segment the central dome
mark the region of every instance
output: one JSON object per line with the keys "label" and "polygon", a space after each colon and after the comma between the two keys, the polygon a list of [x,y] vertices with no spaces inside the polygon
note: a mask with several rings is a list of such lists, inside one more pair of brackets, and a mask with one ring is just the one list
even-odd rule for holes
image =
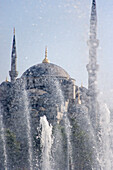
{"label": "central dome", "polygon": [[23,73],[22,77],[36,77],[49,76],[63,78],[68,78],[70,77],[68,73],[62,68],[54,64],[50,63],[40,63],[42,64],[38,64],[31,67]]}

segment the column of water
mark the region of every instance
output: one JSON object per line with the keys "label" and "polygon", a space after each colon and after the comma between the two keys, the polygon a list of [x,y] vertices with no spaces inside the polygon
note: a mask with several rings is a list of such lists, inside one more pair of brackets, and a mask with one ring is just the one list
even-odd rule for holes
{"label": "column of water", "polygon": [[113,169],[112,164],[113,158],[113,154],[111,146],[111,141],[112,141],[111,137],[112,139],[111,132],[112,132],[110,118],[110,111],[107,105],[108,104],[105,104],[101,102],[100,107],[100,116],[101,132],[102,145],[101,158],[102,156],[101,161],[101,165],[102,169],[107,169],[111,170]]}
{"label": "column of water", "polygon": [[4,169],[7,170],[8,169],[7,166],[7,156],[6,145],[5,132],[4,128],[3,119],[1,107],[0,105],[0,128],[1,134],[0,132],[1,136],[1,137],[3,145],[3,150],[4,164]]}
{"label": "column of water", "polygon": [[64,119],[65,129],[67,140],[67,170],[74,170],[73,158],[72,153],[71,137],[71,127],[70,122],[68,118],[67,111],[65,110],[64,97],[62,93],[62,91],[60,85],[58,81],[55,82],[57,93],[58,96],[62,106],[63,106],[63,110],[62,110],[64,115]]}
{"label": "column of water", "polygon": [[25,110],[24,108],[24,113],[26,124],[28,142],[28,148],[29,158],[29,162],[30,170],[33,170],[33,149],[32,144],[31,129],[31,125],[30,121],[31,119],[30,115],[29,104],[27,92],[24,86],[23,96],[24,100],[24,106]]}
{"label": "column of water", "polygon": [[64,120],[65,124],[65,130],[67,137],[67,158],[68,170],[74,170],[73,158],[72,153],[72,147],[70,139],[71,141],[71,126],[68,118],[66,112],[65,114]]}
{"label": "column of water", "polygon": [[49,124],[46,118],[46,116],[44,116],[40,118],[40,125],[42,130],[41,133],[41,137],[42,153],[42,170],[51,170],[51,150],[53,142],[52,133],[52,126],[50,125]]}

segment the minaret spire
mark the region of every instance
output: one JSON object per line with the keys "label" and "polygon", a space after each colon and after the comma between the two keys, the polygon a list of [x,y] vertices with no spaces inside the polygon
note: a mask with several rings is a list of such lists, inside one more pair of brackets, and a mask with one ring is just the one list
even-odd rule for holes
{"label": "minaret spire", "polygon": [[90,100],[90,108],[89,110],[91,117],[93,123],[96,124],[97,120],[96,121],[97,117],[97,111],[98,113],[97,108],[97,73],[98,69],[97,58],[97,48],[99,44],[99,41],[97,39],[97,17],[96,4],[96,0],[92,0],[91,16],[90,21],[90,33],[88,42],[89,50],[89,62],[86,67],[87,67],[88,75],[88,88]]}
{"label": "minaret spire", "polygon": [[10,79],[11,77],[11,82],[14,83],[18,75],[18,73],[16,69],[17,56],[16,53],[16,46],[15,33],[15,29],[14,27],[13,34],[13,40],[12,49],[11,62],[11,71],[9,71]]}
{"label": "minaret spire", "polygon": [[96,93],[97,76],[98,67],[97,62],[97,48],[99,44],[99,41],[97,39],[97,18],[96,5],[96,1],[94,0],[92,2],[92,5],[91,15],[90,22],[90,33],[88,42],[89,50],[89,64],[85,67],[87,67],[88,75],[88,87],[89,91],[92,91],[93,89],[93,93]]}
{"label": "minaret spire", "polygon": [[91,15],[90,22],[90,39],[96,39],[97,31],[97,18],[96,5],[96,0],[93,0],[92,3]]}

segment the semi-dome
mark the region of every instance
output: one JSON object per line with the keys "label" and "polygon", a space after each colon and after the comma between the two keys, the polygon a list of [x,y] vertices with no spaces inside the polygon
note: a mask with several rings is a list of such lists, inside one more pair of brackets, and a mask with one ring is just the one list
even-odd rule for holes
{"label": "semi-dome", "polygon": [[36,77],[49,76],[63,78],[68,78],[70,77],[68,73],[62,68],[54,64],[50,63],[40,63],[42,64],[38,64],[31,67],[23,73],[22,77]]}

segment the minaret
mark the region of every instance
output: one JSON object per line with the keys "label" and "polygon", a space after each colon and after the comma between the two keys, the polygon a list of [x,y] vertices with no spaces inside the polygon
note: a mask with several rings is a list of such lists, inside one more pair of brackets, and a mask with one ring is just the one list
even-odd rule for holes
{"label": "minaret", "polygon": [[12,50],[11,61],[11,71],[9,71],[10,79],[11,77],[11,81],[13,84],[16,80],[17,75],[18,77],[18,73],[16,69],[17,56],[16,53],[16,47],[15,34],[15,29],[14,27],[13,40]]}
{"label": "minaret", "polygon": [[89,50],[89,62],[86,67],[87,67],[88,75],[88,88],[90,101],[89,106],[90,104],[89,109],[89,113],[93,124],[95,124],[94,126],[96,125],[97,121],[98,108],[97,103],[97,73],[98,69],[97,58],[97,48],[99,44],[99,41],[97,39],[97,19],[96,4],[96,0],[93,0],[92,3],[91,15],[90,22],[90,33],[88,42]]}

